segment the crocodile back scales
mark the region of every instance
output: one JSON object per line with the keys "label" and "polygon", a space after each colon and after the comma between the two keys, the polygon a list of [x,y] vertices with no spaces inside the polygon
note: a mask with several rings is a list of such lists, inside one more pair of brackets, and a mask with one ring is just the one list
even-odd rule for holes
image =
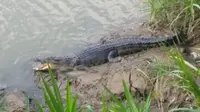
{"label": "crocodile back scales", "polygon": [[[127,38],[115,39],[106,41],[102,43],[97,43],[90,46],[86,49],[76,54],[74,58],[75,58],[73,62],[73,66],[80,65],[84,65],[89,66],[98,65],[104,63],[108,61],[108,55],[111,51],[116,50],[125,49],[129,49],[131,48],[134,52],[134,48],[136,50],[143,50],[149,48],[156,47],[154,46],[159,46],[162,44],[166,45],[167,46],[177,42],[175,35],[174,37],[170,36],[172,37],[160,38],[155,37],[145,38],[130,38],[132,37]],[[126,51],[129,52],[131,51]]]}
{"label": "crocodile back scales", "polygon": [[102,51],[103,52],[108,51],[106,50],[118,49],[123,47],[126,48],[133,47],[131,48],[136,48],[141,47],[139,48],[145,47],[146,49],[146,47],[150,48],[156,46],[158,46],[163,43],[165,45],[169,45],[173,44],[173,42],[174,40],[176,44],[176,40],[175,38],[177,37],[169,37],[163,38],[151,37],[149,38],[125,38],[109,40],[103,43],[98,43],[90,46],[86,49],[81,52],[80,51],[77,55],[76,53],[76,57],[80,59],[88,56],[89,55],[94,55],[94,54]]}

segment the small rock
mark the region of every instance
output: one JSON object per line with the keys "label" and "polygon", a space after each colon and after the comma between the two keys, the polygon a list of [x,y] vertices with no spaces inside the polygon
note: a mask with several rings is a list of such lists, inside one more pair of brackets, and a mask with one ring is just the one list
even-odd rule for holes
{"label": "small rock", "polygon": [[0,98],[5,92],[6,87],[7,89],[7,85],[5,84],[0,84]]}
{"label": "small rock", "polygon": [[8,86],[5,84],[0,84],[0,90],[3,90],[7,88]]}
{"label": "small rock", "polygon": [[[6,108],[7,111],[10,112],[25,112],[27,107],[27,99],[23,92],[17,89],[13,90],[15,91],[9,92],[4,96],[6,105],[7,105]],[[34,112],[32,107],[30,107],[30,112]]]}

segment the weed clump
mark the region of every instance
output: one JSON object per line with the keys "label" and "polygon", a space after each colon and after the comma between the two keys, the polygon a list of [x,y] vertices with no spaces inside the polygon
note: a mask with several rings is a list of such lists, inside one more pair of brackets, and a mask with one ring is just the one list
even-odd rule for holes
{"label": "weed clump", "polygon": [[163,28],[163,27],[171,30],[176,34],[181,34],[187,37],[187,40],[194,40],[195,38],[195,42],[197,42],[196,40],[200,41],[200,39],[197,38],[200,36],[199,30],[200,32],[200,12],[199,14],[200,8],[200,1],[198,0],[148,0],[148,2],[147,2],[150,7],[150,21],[149,19],[150,26],[152,25],[157,27],[159,28]]}

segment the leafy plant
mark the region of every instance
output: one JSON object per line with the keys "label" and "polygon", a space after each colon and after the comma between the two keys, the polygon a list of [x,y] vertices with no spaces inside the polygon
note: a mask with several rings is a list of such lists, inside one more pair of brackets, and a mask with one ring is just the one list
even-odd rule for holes
{"label": "leafy plant", "polygon": [[7,104],[4,102],[4,98],[3,96],[0,100],[0,111],[3,112],[8,112],[6,109]]}
{"label": "leafy plant", "polygon": [[[43,93],[43,95],[47,104],[48,108],[50,111],[51,112],[77,112],[77,96],[76,96],[72,98],[71,93],[69,82],[69,80],[67,80],[66,89],[66,102],[64,103],[63,104],[62,99],[60,91],[58,86],[53,76],[53,72],[49,69],[51,68],[49,66],[48,70],[51,77],[52,84],[53,86],[53,90],[48,86],[46,81],[42,78],[44,86]],[[41,104],[40,104],[36,101],[37,106],[38,104],[39,110],[41,112],[43,112],[44,111]]]}
{"label": "leafy plant", "polygon": [[[49,68],[49,74],[50,74],[53,87],[53,92],[51,89],[47,84],[45,80],[42,78],[44,85],[43,94],[49,110],[51,111],[49,112],[74,112],[78,111],[76,109],[77,96],[76,96],[72,99],[70,91],[69,79],[67,82],[67,90],[66,88],[67,93],[66,97],[67,101],[66,100],[66,105],[63,104],[60,93],[59,89],[53,75],[52,71]],[[149,109],[151,101],[150,96],[152,95],[149,95],[144,105],[140,106],[136,105],[130,92],[129,91],[127,86],[124,80],[121,82],[123,82],[124,90],[127,102],[126,105],[122,102],[117,99],[116,97],[109,89],[105,87],[108,92],[109,92],[111,96],[114,101],[114,104],[112,104],[109,106],[108,107],[108,102],[105,102],[104,99],[103,95],[102,97],[102,104],[103,102],[102,111],[105,112],[149,112]],[[41,104],[38,103],[36,99],[35,102],[39,108],[39,110],[40,112],[44,112],[44,110]],[[95,112],[95,110],[90,106],[86,106],[86,108],[87,112]],[[81,110],[83,110],[82,108]]]}
{"label": "leafy plant", "polygon": [[149,5],[150,9],[150,19],[149,23],[150,23],[157,26],[162,28],[165,27],[170,29],[176,33],[180,33],[181,32],[189,38],[194,38],[192,37],[198,38],[199,34],[200,18],[200,12],[199,14],[200,8],[200,1],[198,0],[147,0],[147,4]]}
{"label": "leafy plant", "polygon": [[187,64],[186,66],[186,61],[184,60],[182,56],[178,50],[174,51],[176,52],[170,52],[171,59],[172,58],[175,62],[175,64],[177,64],[179,68],[178,71],[179,71],[177,75],[175,75],[178,79],[179,77],[179,82],[178,82],[182,88],[188,91],[194,95],[196,102],[198,107],[200,107],[200,88],[196,82],[195,79],[198,75],[198,71],[192,71],[190,67]]}
{"label": "leafy plant", "polygon": [[151,101],[151,94],[149,94],[149,95],[144,104],[145,105],[138,106],[140,105],[137,105],[132,96],[124,80],[121,82],[123,83],[124,91],[126,99],[126,103],[125,104],[121,101],[119,101],[115,95],[106,87],[105,87],[107,92],[112,96],[110,97],[114,100],[114,104],[110,105],[109,107],[105,107],[105,103],[103,106],[103,111],[105,112],[109,111],[107,112],[149,112]]}
{"label": "leafy plant", "polygon": [[[200,106],[200,88],[198,84],[197,84],[195,80],[199,75],[199,69],[194,66],[185,60],[184,59],[180,52],[175,48],[176,49],[172,49],[169,53],[169,55],[173,62],[171,63],[173,64],[167,65],[167,66],[170,66],[166,68],[166,64],[163,66],[158,64],[154,64],[156,68],[157,71],[162,74],[166,74],[170,75],[177,78],[178,79],[177,82],[178,86],[189,92],[193,95],[197,105],[197,109],[181,108],[175,108],[170,110],[169,112],[182,111],[198,112],[200,110],[198,110]],[[173,63],[174,61],[174,65]],[[160,75],[162,76],[164,75]]]}

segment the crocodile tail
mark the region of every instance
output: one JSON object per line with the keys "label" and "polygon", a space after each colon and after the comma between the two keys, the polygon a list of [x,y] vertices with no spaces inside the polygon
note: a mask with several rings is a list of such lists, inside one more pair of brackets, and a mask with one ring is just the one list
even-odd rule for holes
{"label": "crocodile tail", "polygon": [[179,45],[183,42],[182,41],[178,36],[169,36],[171,37],[167,37],[165,41],[162,43],[166,46],[175,45]]}

